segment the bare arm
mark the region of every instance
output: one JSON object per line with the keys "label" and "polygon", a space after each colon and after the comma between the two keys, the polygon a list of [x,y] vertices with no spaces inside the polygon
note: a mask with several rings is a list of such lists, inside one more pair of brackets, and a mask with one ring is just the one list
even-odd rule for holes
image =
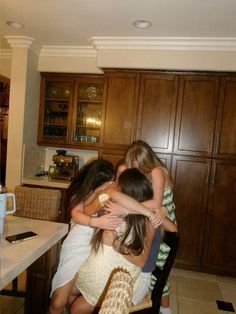
{"label": "bare arm", "polygon": [[103,229],[107,229],[112,230],[118,227],[123,221],[123,219],[118,217],[111,214],[105,215],[98,217],[92,217],[89,215],[83,212],[83,205],[84,204],[80,203],[72,209],[71,214],[72,220],[76,223],[82,225],[93,227],[97,227]]}
{"label": "bare arm", "polygon": [[151,180],[153,192],[153,198],[156,202],[156,206],[153,206],[157,208],[161,207],[163,200],[164,191],[165,187],[166,177],[164,171],[161,167],[155,167],[151,172]]}
{"label": "bare arm", "polygon": [[[120,192],[117,188],[111,187],[106,192],[110,197],[110,198],[118,204],[121,211],[121,213],[119,210],[119,214],[123,214],[134,213],[141,214],[145,216],[150,217],[152,214],[152,210],[151,210],[131,197]],[[108,210],[112,209],[112,204],[108,202]],[[115,207],[113,207],[114,211]]]}
{"label": "bare arm", "polygon": [[168,217],[165,217],[161,225],[165,231],[173,232],[177,232],[178,231],[177,228],[176,224],[171,221]]}
{"label": "bare arm", "polygon": [[154,195],[152,200],[149,200],[142,203],[143,207],[139,206],[133,207],[132,204],[128,204],[127,202],[123,202],[117,191],[117,195],[110,195],[111,197],[117,204],[108,203],[108,209],[112,212],[116,211],[123,214],[133,213],[140,214],[150,217],[152,214],[153,209],[158,208],[162,216],[166,216],[167,212],[166,208],[162,206],[165,185],[167,178],[164,169],[160,167],[157,167],[152,170],[151,175],[151,179],[153,191]]}

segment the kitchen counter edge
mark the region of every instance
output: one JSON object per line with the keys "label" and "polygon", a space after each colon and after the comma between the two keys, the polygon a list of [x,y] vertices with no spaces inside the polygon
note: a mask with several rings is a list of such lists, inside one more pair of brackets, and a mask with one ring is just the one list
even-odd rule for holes
{"label": "kitchen counter edge", "polygon": [[54,180],[54,181],[49,180],[48,177],[25,177],[27,178],[23,178],[22,181],[23,184],[27,184],[40,186],[47,187],[52,187],[66,189],[69,187],[70,183],[70,181],[64,181],[66,182],[58,181]]}

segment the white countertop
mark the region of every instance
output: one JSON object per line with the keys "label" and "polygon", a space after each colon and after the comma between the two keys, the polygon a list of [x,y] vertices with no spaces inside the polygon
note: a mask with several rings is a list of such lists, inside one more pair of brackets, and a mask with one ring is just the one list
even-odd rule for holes
{"label": "white countertop", "polygon": [[24,184],[28,184],[41,186],[48,187],[62,188],[66,189],[69,187],[70,183],[70,181],[52,181],[47,178],[49,177],[41,177],[33,176],[31,177],[27,177],[22,179],[22,183]]}
{"label": "white countertop", "polygon": [[[10,215],[7,215],[5,219],[4,228],[4,233],[0,237],[0,290],[2,289],[10,282],[35,261],[65,236],[68,231],[68,224],[54,222],[42,220],[23,218]],[[20,242],[13,244],[4,239],[6,236],[24,232],[33,231],[37,233],[39,237],[29,240]]]}

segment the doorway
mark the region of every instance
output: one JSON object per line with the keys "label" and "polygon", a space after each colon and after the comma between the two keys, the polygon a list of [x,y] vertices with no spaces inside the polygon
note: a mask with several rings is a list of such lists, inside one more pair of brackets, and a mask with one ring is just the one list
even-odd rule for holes
{"label": "doorway", "polygon": [[9,100],[10,80],[0,75],[0,183],[3,187],[5,185],[6,171],[6,165],[7,145],[7,141],[8,119]]}

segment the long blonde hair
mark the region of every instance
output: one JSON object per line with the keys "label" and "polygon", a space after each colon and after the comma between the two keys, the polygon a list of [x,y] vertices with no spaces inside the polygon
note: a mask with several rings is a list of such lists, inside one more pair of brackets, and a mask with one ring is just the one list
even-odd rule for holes
{"label": "long blonde hair", "polygon": [[154,152],[150,146],[145,142],[141,140],[137,140],[132,143],[128,148],[126,152],[125,157],[126,164],[128,168],[132,168],[133,167],[132,163],[134,160],[138,162],[139,167],[138,167],[140,171],[146,175],[150,174],[152,170],[156,167],[161,167],[164,171],[166,175],[170,180],[170,181],[172,185],[172,181],[169,173],[166,167],[162,161],[160,159]]}

